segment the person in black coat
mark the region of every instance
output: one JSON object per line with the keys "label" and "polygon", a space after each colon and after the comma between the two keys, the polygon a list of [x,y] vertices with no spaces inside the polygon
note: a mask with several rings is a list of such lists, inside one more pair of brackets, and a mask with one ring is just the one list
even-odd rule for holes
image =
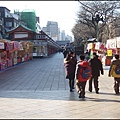
{"label": "person in black coat", "polygon": [[69,55],[68,53],[66,57],[64,60],[64,64],[66,72],[66,78],[69,79],[69,83],[70,91],[71,93],[73,88],[74,90],[74,81],[76,68],[77,60],[75,56],[75,53],[71,51],[70,53],[69,51]]}
{"label": "person in black coat", "polygon": [[89,60],[89,64],[91,67],[92,72],[92,76],[90,80],[89,81],[89,91],[92,92],[92,82],[94,79],[94,87],[97,94],[99,93],[98,80],[99,75],[100,77],[100,71],[102,75],[104,74],[102,62],[101,62],[99,58],[98,60],[98,55],[94,52],[93,54],[93,58]]}
{"label": "person in black coat", "polygon": [[68,53],[69,55],[69,50],[65,48],[65,51],[64,49],[63,53],[65,59]]}

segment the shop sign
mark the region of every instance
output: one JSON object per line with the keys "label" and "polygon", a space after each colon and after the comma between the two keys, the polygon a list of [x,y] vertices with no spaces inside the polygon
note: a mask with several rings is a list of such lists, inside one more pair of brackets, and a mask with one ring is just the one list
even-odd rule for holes
{"label": "shop sign", "polygon": [[93,49],[93,43],[89,43],[87,46],[87,49]]}
{"label": "shop sign", "polygon": [[120,48],[120,37],[118,37],[116,38],[117,42],[117,48]]}
{"label": "shop sign", "polygon": [[112,56],[112,50],[107,50],[107,56]]}
{"label": "shop sign", "polygon": [[23,33],[15,33],[15,37],[13,38],[27,38],[28,36],[28,34],[26,33],[21,34]]}
{"label": "shop sign", "polygon": [[106,48],[109,49],[115,49],[117,45],[116,44],[116,39],[109,39],[111,40],[107,40]]}
{"label": "shop sign", "polygon": [[98,41],[95,45],[95,49],[98,50],[100,49],[101,43],[99,42]]}
{"label": "shop sign", "polygon": [[0,49],[5,49],[4,43],[0,42]]}

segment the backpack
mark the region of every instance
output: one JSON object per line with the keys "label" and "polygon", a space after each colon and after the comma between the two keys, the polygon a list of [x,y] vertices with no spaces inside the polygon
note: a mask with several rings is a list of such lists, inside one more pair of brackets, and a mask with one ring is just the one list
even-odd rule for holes
{"label": "backpack", "polygon": [[[87,61],[87,65],[83,66],[85,65],[79,65],[79,80],[82,81],[86,81],[90,79],[91,75],[91,68],[88,63]],[[84,64],[84,63],[83,62],[83,64]],[[85,62],[85,64],[86,64],[86,63]]]}
{"label": "backpack", "polygon": [[89,66],[85,67],[80,68],[82,69],[81,75],[83,79],[89,79],[91,75],[91,70]]}
{"label": "backpack", "polygon": [[120,75],[120,65],[116,65],[115,69],[115,73],[119,75]]}

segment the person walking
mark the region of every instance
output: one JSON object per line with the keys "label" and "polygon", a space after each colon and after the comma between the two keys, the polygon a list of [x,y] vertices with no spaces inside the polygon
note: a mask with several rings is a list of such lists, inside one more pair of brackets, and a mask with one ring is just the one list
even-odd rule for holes
{"label": "person walking", "polygon": [[74,84],[75,74],[76,68],[77,60],[75,56],[75,53],[73,52],[69,52],[71,53],[67,54],[66,58],[64,60],[64,64],[66,71],[66,79],[69,79],[69,82],[70,92],[72,92],[74,88]]}
{"label": "person walking", "polygon": [[85,53],[85,59],[88,61],[90,58],[90,52],[89,54],[88,49]]}
{"label": "person walking", "polygon": [[104,74],[102,62],[98,59],[98,55],[94,52],[93,54],[93,58],[88,61],[90,66],[91,66],[92,74],[92,76],[90,80],[89,81],[89,91],[92,92],[92,82],[94,79],[94,87],[97,95],[98,93],[99,95],[98,79],[100,75],[100,71],[102,75]]}
{"label": "person walking", "polygon": [[115,56],[115,60],[113,60],[110,66],[109,72],[108,76],[111,77],[111,75],[114,79],[114,88],[115,94],[119,94],[120,78],[120,61],[119,56],[117,53]]}
{"label": "person walking", "polygon": [[80,60],[77,64],[76,73],[76,88],[79,95],[79,98],[85,98],[85,88],[87,80],[89,80],[91,76],[91,69],[88,62],[85,60],[85,56],[84,55],[80,55]]}
{"label": "person walking", "polygon": [[65,59],[68,53],[69,55],[69,51],[66,47],[63,52],[64,57]]}

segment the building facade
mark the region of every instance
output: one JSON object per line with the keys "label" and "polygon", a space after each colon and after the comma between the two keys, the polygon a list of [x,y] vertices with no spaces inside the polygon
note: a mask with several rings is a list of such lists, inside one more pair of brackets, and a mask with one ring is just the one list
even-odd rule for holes
{"label": "building facade", "polygon": [[68,41],[72,42],[72,37],[68,35],[66,35],[65,40],[70,40]]}
{"label": "building facade", "polygon": [[20,24],[26,25],[26,23],[22,21],[21,22],[20,15],[15,13],[14,15],[14,13],[10,13],[10,10],[8,8],[4,7],[0,7],[0,19],[1,23],[0,28],[0,34],[1,38],[7,38],[7,31],[12,29],[19,25]]}
{"label": "building facade", "polygon": [[34,10],[32,9],[26,9],[22,11],[21,14],[21,20],[22,20],[27,23],[27,27],[31,29],[35,32],[36,32],[36,22],[37,24],[36,19],[36,14]]}
{"label": "building facade", "polygon": [[49,21],[48,20],[46,27],[47,27],[47,31],[45,32],[50,32],[51,34],[52,39],[56,41],[56,39],[57,41],[59,37],[58,36],[58,23],[57,22]]}
{"label": "building facade", "polygon": [[62,29],[61,34],[60,40],[65,41],[65,31],[63,30]]}

